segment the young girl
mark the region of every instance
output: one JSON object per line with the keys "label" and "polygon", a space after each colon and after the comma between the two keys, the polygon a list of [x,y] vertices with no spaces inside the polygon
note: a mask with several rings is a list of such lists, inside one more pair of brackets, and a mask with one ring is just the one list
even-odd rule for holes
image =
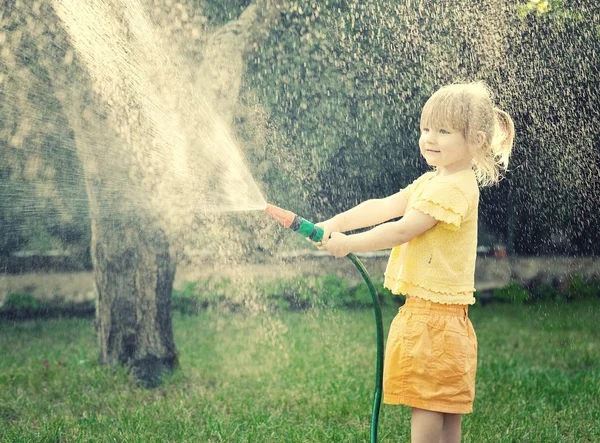
{"label": "young girl", "polygon": [[[514,138],[514,125],[508,114],[494,107],[490,92],[484,83],[478,83],[454,84],[441,88],[426,102],[421,115],[419,147],[421,154],[433,170],[424,174],[407,187],[386,198],[369,200],[320,224],[324,231],[323,241],[317,245],[339,258],[349,253],[393,248],[387,266],[384,285],[394,293],[406,295],[406,301],[392,322],[387,342],[384,369],[384,403],[412,406],[411,439],[412,443],[429,442],[459,442],[461,438],[461,414],[471,413],[474,399],[477,358],[477,339],[468,315],[468,305],[474,303],[474,274],[476,257],[479,186],[496,183],[500,178],[500,169],[506,169]],[[380,225],[360,234],[346,235],[342,232],[375,225]],[[402,216],[399,221],[388,221]]]}

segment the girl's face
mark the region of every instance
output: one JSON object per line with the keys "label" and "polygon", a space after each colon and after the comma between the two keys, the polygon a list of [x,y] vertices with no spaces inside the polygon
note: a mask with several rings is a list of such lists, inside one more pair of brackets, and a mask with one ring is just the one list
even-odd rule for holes
{"label": "girl's face", "polygon": [[420,152],[430,166],[435,166],[441,173],[452,173],[471,167],[472,156],[469,151],[467,142],[461,131],[435,124],[421,126],[421,135],[419,140]]}

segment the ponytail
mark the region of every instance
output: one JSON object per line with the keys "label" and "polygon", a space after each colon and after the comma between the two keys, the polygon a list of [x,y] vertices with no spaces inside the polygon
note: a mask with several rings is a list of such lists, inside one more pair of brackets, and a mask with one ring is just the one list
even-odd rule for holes
{"label": "ponytail", "polygon": [[503,111],[498,108],[494,108],[494,136],[490,144],[490,147],[498,164],[502,169],[506,170],[508,166],[509,160],[512,150],[515,133],[515,130],[513,121],[509,114]]}
{"label": "ponytail", "polygon": [[474,169],[478,182],[483,186],[488,186],[498,183],[503,177],[502,173],[508,169],[509,158],[511,154],[515,135],[514,123],[509,114],[499,109],[494,107],[488,115],[492,117],[489,126],[485,125],[488,129],[485,131],[490,142],[484,145],[484,149],[472,151]]}

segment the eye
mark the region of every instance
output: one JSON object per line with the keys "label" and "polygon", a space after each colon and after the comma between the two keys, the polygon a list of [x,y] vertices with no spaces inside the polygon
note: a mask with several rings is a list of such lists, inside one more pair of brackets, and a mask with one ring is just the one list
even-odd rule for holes
{"label": "eye", "polygon": [[441,129],[438,131],[442,134],[448,134],[451,132],[445,129]]}
{"label": "eye", "polygon": [[429,132],[429,128],[422,128],[421,130],[422,134],[424,132]]}

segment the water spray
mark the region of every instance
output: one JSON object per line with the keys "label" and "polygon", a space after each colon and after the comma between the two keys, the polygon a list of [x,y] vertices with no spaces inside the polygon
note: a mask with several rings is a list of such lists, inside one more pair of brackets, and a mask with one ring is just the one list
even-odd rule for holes
{"label": "water spray", "polygon": [[[372,300],[373,307],[375,312],[376,324],[377,358],[375,388],[372,410],[370,433],[370,439],[371,443],[377,443],[377,430],[382,392],[383,366],[383,328],[381,312],[377,292],[367,271],[363,265],[353,253],[346,255],[354,264],[360,273],[368,287]],[[285,227],[297,232],[303,236],[317,243],[322,240],[324,233],[323,229],[317,226],[313,223],[299,216],[292,212],[267,203],[265,212]]]}

